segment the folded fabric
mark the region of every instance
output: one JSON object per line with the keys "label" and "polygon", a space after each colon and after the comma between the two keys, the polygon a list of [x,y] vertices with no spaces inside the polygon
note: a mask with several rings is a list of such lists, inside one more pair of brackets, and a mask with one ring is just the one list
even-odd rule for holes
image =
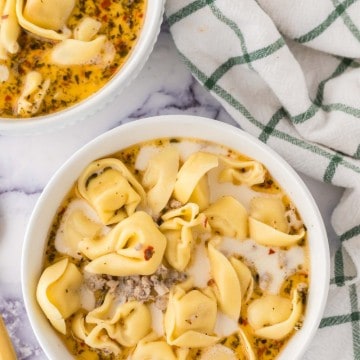
{"label": "folded fabric", "polygon": [[185,63],[198,81],[217,98],[231,116],[239,123],[240,127],[258,138],[281,154],[294,168],[317,179],[345,188],[343,197],[333,212],[332,224],[342,243],[332,262],[331,288],[325,314],[317,334],[304,359],[360,359],[360,199],[360,0],[304,0],[300,1],[276,0],[167,0],[166,9],[167,21],[176,46]]}

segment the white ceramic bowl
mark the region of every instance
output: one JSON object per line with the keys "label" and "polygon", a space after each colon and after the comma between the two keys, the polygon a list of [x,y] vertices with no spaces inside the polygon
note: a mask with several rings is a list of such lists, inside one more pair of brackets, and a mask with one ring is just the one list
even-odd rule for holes
{"label": "white ceramic bowl", "polygon": [[295,334],[281,355],[279,359],[299,359],[311,340],[320,322],[327,297],[329,278],[329,251],[326,233],[321,216],[312,195],[296,172],[276,153],[258,140],[244,132],[234,127],[218,121],[194,116],[170,115],[143,119],[126,124],[112,130],[95,139],[74,154],[55,174],[42,193],[35,207],[28,226],[25,238],[22,257],[22,287],[25,304],[32,327],[43,349],[50,359],[72,359],[65,347],[38,306],[35,297],[35,289],[41,272],[48,231],[55,215],[57,208],[86,165],[96,159],[116,152],[131,145],[156,138],[167,137],[190,137],[207,140],[222,144],[258,160],[264,164],[295,204],[308,230],[308,236],[310,247],[310,285],[307,309],[302,329]]}
{"label": "white ceramic bowl", "polygon": [[0,118],[0,134],[13,135],[32,135],[55,130],[72,124],[75,122],[80,121],[100,110],[113,101],[119,94],[138,74],[147,60],[153,48],[158,36],[163,16],[165,0],[147,0],[144,22],[139,38],[125,63],[112,79],[102,88],[91,96],[76,104],[66,109],[52,114],[23,119],[16,119]]}

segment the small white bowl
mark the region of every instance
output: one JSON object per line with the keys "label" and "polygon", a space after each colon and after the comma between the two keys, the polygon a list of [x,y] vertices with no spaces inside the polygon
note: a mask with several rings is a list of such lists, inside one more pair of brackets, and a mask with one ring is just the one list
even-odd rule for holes
{"label": "small white bowl", "polygon": [[56,130],[82,120],[100,110],[112,102],[119,94],[138,74],[148,59],[152,51],[160,31],[164,10],[165,0],[147,0],[147,6],[145,13],[144,22],[138,39],[128,58],[124,64],[111,80],[103,87],[91,96],[68,108],[51,114],[29,118],[19,119],[0,118],[0,134],[11,135],[34,135]]}
{"label": "small white bowl", "polygon": [[58,207],[67,193],[88,163],[96,159],[109,155],[127,147],[148,140],[165,137],[188,137],[206,140],[225,145],[237,151],[263,163],[289,196],[297,208],[307,228],[310,251],[310,286],[307,307],[303,327],[291,339],[287,346],[281,353],[279,359],[299,359],[310,342],[319,325],[327,298],[329,279],[329,253],[327,237],[320,213],[312,196],[304,183],[294,170],[274,151],[250,135],[234,127],[218,121],[194,116],[174,115],[147,118],[129,123],[114,129],[93,140],[73,155],[57,172],[50,181],[39,198],[32,215],[26,233],[22,256],[22,288],[26,309],[33,329],[43,349],[50,359],[68,359],[72,358],[39,307],[35,297],[35,290],[42,268],[48,232]]}

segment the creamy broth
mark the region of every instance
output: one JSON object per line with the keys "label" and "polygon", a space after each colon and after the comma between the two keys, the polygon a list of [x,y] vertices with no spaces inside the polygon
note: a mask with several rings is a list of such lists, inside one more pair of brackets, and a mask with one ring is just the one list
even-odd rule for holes
{"label": "creamy broth", "polygon": [[[74,358],[81,359],[177,359],[181,360],[240,359],[275,359],[301,325],[306,308],[307,289],[309,284],[309,252],[305,226],[291,200],[263,165],[225,147],[210,142],[182,139],[162,139],[139,144],[94,162],[86,168],[59,208],[49,235],[44,265],[46,271],[63,262],[75,265],[79,283],[68,283],[66,290],[78,303],[76,309],[64,309],[63,324],[55,324],[48,315],[45,304],[55,302],[38,292],[38,301]],[[129,319],[125,315],[114,322],[110,321],[123,305],[135,304],[130,314],[143,313],[141,322],[125,323]],[[116,188],[112,194],[120,199],[119,189],[128,188],[127,201],[115,204],[107,191],[113,186],[117,187],[124,176],[128,185]],[[162,180],[161,197],[165,197],[163,206],[152,202],[152,192]],[[233,214],[225,207],[215,208],[214,204],[223,204],[224,198],[245,220],[238,218],[232,223]],[[203,320],[201,308],[184,307],[186,296],[192,299],[189,304],[198,303],[209,307]],[[250,224],[250,218],[255,218],[262,223],[260,228],[269,231],[265,237],[254,230],[257,226]],[[119,267],[109,264],[110,252],[122,255],[116,259],[124,264]],[[183,249],[186,232],[191,238],[188,251],[177,253],[178,245]],[[110,214],[103,211],[105,192],[107,207],[110,203],[117,209]],[[179,320],[185,312],[188,317],[173,331],[170,324]],[[279,231],[276,238],[286,239],[279,244],[271,242],[273,230]],[[282,333],[276,326],[292,321],[291,327]],[[150,229],[142,243],[138,242],[141,237],[140,229]],[[179,163],[172,173],[173,164],[168,161],[178,155]],[[273,308],[274,314],[262,313],[262,306]],[[150,264],[162,250],[162,256],[155,265]],[[189,329],[193,332],[190,338],[182,337]],[[199,171],[194,190],[190,185]],[[225,227],[219,219],[224,213],[226,222]],[[184,192],[189,192],[189,198],[183,201]],[[40,280],[38,288],[44,288],[44,280]],[[51,290],[60,279],[47,286]],[[123,173],[115,182],[116,171]],[[163,238],[166,242],[166,249],[161,249]],[[120,246],[118,241],[125,236],[124,244]],[[198,346],[189,345],[186,341],[194,341]],[[115,240],[118,250],[111,250]],[[133,269],[129,259],[137,263]],[[138,338],[129,340],[129,333]],[[197,163],[199,158],[208,164]],[[186,185],[181,187],[184,176]],[[215,321],[209,325],[210,317]],[[160,173],[167,175],[161,179]]]}
{"label": "creamy broth", "polygon": [[[69,16],[65,25],[69,34],[69,38],[64,40],[50,39],[27,30],[17,24],[19,35],[17,39],[18,50],[13,53],[5,50],[1,53],[3,45],[0,41],[0,80],[2,84],[0,88],[0,116],[8,118],[29,117],[53,113],[69,107],[89,97],[103,87],[123,65],[134,46],[141,30],[146,8],[146,0],[76,0]],[[94,41],[104,42],[95,54],[81,60],[66,59],[66,64],[53,59],[54,49],[69,40],[79,41],[78,37],[85,40],[75,46]],[[35,84],[34,89],[24,94],[28,75],[36,73],[32,80]],[[85,31],[77,31],[80,24],[84,24],[84,19],[91,21],[89,33],[84,35]],[[2,15],[1,25],[8,20],[9,16],[4,8]],[[45,35],[50,25],[41,29]],[[65,51],[69,54],[74,53],[73,48]],[[24,10],[29,3],[37,2],[28,0],[25,4]],[[55,32],[61,34],[63,30],[59,29]],[[58,2],[59,7],[62,2]]]}

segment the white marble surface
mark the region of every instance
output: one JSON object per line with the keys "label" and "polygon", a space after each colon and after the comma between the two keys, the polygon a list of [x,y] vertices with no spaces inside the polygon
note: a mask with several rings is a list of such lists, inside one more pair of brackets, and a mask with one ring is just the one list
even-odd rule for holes
{"label": "white marble surface", "polygon": [[[90,140],[106,131],[122,124],[139,118],[161,114],[172,114],[177,113],[198,115],[220,120],[236,126],[236,124],[213,98],[194,80],[189,72],[181,62],[165,24],[152,55],[137,79],[121,95],[117,101],[107,108],[84,121],[59,131],[42,135],[22,137],[10,136],[0,136],[0,311],[7,325],[19,359],[46,359],[31,329],[23,304],[20,281],[21,251],[26,226],[34,205],[42,190],[56,170],[78,149]],[[330,223],[331,212],[342,194],[342,189],[320,183],[307,177],[302,176],[313,194],[323,216],[328,232],[332,253],[338,244]]]}

